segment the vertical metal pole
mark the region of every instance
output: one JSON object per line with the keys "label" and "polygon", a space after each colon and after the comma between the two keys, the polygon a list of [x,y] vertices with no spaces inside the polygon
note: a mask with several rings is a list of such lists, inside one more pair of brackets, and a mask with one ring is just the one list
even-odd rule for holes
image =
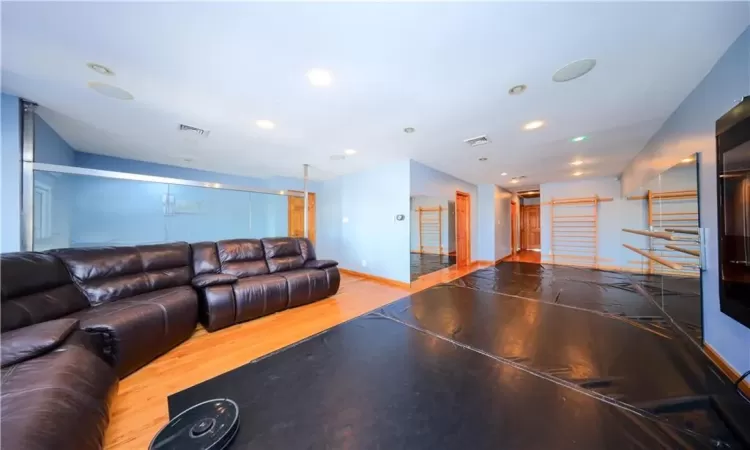
{"label": "vertical metal pole", "polygon": [[34,128],[36,104],[23,100],[21,100],[22,120],[21,124],[22,138],[22,174],[21,197],[21,246],[24,251],[33,251],[33,246],[34,220],[33,213],[34,189],[33,166],[35,155]]}
{"label": "vertical metal pole", "polygon": [[309,171],[309,164],[304,164],[304,182],[303,180],[304,194],[304,237],[307,238],[309,237],[308,212],[308,186],[307,186]]}

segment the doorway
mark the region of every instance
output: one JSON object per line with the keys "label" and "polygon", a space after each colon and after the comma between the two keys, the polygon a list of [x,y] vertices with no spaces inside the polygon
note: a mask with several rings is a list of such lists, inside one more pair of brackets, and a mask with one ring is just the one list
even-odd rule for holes
{"label": "doorway", "polygon": [[[304,197],[290,196],[288,198],[288,236],[293,237],[304,237]],[[308,224],[309,222],[308,235],[309,238],[315,245],[316,241],[316,213],[316,198],[315,193],[308,193]],[[297,191],[289,191],[292,192],[299,192]]]}
{"label": "doorway", "polygon": [[470,196],[468,193],[457,191],[456,194],[456,251],[457,265],[462,268],[471,264],[471,243]]}

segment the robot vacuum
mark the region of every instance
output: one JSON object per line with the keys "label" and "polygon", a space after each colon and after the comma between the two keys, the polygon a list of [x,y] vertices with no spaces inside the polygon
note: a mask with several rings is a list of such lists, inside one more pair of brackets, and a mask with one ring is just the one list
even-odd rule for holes
{"label": "robot vacuum", "polygon": [[175,417],[156,434],[149,447],[150,450],[222,450],[227,448],[237,433],[239,426],[239,412],[237,404],[232,400],[224,398],[209,400],[195,405],[185,410]]}

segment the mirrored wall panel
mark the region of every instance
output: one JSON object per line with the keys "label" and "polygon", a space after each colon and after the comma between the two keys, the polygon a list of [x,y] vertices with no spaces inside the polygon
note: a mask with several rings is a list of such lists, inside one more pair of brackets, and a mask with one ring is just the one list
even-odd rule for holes
{"label": "mirrored wall panel", "polygon": [[141,181],[42,171],[34,172],[34,250],[41,251],[56,248],[136,245],[180,241],[195,242],[239,238],[255,238],[285,236],[289,231],[289,196],[282,195]]}

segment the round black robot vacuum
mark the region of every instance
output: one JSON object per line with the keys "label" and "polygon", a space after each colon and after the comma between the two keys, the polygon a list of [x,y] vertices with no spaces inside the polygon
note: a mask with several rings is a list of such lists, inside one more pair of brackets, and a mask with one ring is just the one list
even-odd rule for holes
{"label": "round black robot vacuum", "polygon": [[239,412],[237,404],[229,399],[213,399],[195,405],[185,410],[175,417],[157,433],[149,446],[149,450],[224,450],[231,442],[239,429]]}

